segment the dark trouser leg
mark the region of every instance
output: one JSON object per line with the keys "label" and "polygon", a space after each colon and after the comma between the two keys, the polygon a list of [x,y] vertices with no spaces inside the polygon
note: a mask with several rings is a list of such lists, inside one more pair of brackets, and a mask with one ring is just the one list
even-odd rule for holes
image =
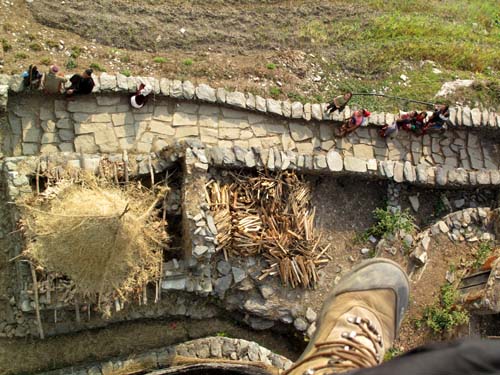
{"label": "dark trouser leg", "polygon": [[500,341],[488,340],[467,340],[448,343],[443,343],[428,345],[415,349],[405,354],[379,366],[355,371],[349,374],[356,375],[453,375],[472,374],[476,375],[489,374],[500,374]]}

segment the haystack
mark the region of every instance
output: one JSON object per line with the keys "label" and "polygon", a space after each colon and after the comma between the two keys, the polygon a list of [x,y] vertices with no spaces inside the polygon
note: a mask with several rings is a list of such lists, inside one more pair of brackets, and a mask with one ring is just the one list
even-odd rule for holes
{"label": "haystack", "polygon": [[99,297],[99,301],[117,298],[124,300],[143,289],[148,282],[158,279],[162,256],[161,252],[165,239],[164,232],[152,230],[157,227],[151,218],[154,196],[149,192],[149,202],[143,194],[130,194],[116,187],[111,186],[101,187],[95,184],[87,185],[69,184],[48,199],[38,200],[23,205],[25,212],[26,235],[29,241],[25,254],[36,265],[49,272],[65,276],[74,283],[75,292],[85,297]]}

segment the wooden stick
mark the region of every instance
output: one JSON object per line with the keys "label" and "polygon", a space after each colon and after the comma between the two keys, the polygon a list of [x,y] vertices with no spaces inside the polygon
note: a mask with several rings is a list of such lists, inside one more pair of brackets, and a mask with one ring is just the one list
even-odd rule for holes
{"label": "wooden stick", "polygon": [[38,285],[37,281],[36,272],[32,264],[30,262],[30,266],[33,284],[34,293],[35,305],[36,319],[39,332],[40,339],[44,339],[44,333],[42,324],[41,319],[39,302],[38,289]]}
{"label": "wooden stick", "polygon": [[78,300],[78,299],[75,295],[75,318],[77,323],[79,323],[81,322],[80,313],[80,308]]}
{"label": "wooden stick", "polygon": [[154,181],[154,173],[152,165],[151,157],[152,156],[148,155],[148,165],[150,173],[151,181],[151,190],[153,190],[155,184]]}
{"label": "wooden stick", "polygon": [[37,165],[36,178],[36,190],[38,196],[40,193],[39,178],[41,166],[40,159],[39,157]]}

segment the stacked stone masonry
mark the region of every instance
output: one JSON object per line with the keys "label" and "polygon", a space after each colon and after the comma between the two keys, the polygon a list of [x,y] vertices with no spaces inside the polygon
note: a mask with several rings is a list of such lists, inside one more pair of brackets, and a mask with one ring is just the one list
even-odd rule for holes
{"label": "stacked stone masonry", "polygon": [[[333,137],[333,129],[352,112],[348,108],[340,115],[327,116],[324,111],[325,104],[308,104],[283,102],[251,95],[212,88],[203,84],[196,87],[189,82],[127,77],[102,74],[97,80],[95,95],[84,96],[68,101],[61,97],[47,97],[37,93],[20,93],[19,79],[15,76],[9,79],[10,94],[7,106],[8,127],[2,148],[5,155],[24,156],[62,152],[93,153],[116,153],[126,150],[130,153],[145,153],[158,151],[178,141],[199,141],[201,148],[217,150],[212,161],[218,164],[217,155],[222,154],[221,164],[254,167],[266,167],[272,170],[296,168],[304,171],[365,173],[403,182],[444,185],[500,185],[500,152],[497,140],[500,118],[496,113],[466,108],[452,108],[452,120],[457,126],[443,134],[431,134],[419,137],[401,131],[395,139],[381,139],[377,133],[377,126],[393,120],[394,114],[374,113],[371,117],[371,124],[342,139]],[[139,80],[150,82],[155,91],[155,98],[142,109],[136,110],[129,107],[127,93],[134,91]]]}

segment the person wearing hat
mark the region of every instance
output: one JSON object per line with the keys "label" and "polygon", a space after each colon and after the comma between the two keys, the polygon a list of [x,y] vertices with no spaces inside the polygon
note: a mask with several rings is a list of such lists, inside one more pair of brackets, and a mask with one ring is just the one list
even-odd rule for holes
{"label": "person wearing hat", "polygon": [[336,137],[343,137],[350,133],[354,131],[359,127],[368,125],[368,117],[372,114],[365,109],[364,109],[354,111],[350,119],[345,122],[338,131],[334,132]]}
{"label": "person wearing hat", "polygon": [[84,95],[92,93],[93,87],[94,89],[95,84],[91,76],[94,70],[91,69],[86,69],[82,75],[77,74],[73,75],[70,79],[71,85],[66,92],[66,96],[80,95]]}
{"label": "person wearing hat", "polygon": [[331,103],[327,106],[326,113],[331,114],[337,110],[340,114],[343,111],[352,97],[352,94],[353,93],[349,92],[345,94],[335,97]]}
{"label": "person wearing hat", "polygon": [[58,65],[52,65],[47,73],[44,75],[42,83],[42,90],[47,94],[60,94],[62,90],[64,84],[67,80],[59,69]]}
{"label": "person wearing hat", "polygon": [[139,109],[143,107],[146,103],[152,91],[152,87],[143,83],[141,83],[138,89],[134,95],[130,97],[130,103],[133,108]]}

